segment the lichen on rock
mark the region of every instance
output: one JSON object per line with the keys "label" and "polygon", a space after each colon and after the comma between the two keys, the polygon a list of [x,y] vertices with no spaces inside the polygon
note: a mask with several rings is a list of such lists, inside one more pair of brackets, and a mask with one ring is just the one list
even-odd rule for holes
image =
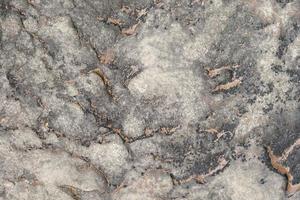
{"label": "lichen on rock", "polygon": [[106,1],[86,0],[1,0],[0,8],[0,199],[74,199],[78,200],[101,199],[219,199],[278,199],[299,199],[299,178],[300,71],[299,64],[300,28],[299,1],[263,0],[115,0]]}

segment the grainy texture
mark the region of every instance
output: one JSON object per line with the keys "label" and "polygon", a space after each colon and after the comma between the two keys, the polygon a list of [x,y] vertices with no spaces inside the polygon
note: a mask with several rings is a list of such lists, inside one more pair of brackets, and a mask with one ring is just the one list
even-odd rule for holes
{"label": "grainy texture", "polygon": [[244,200],[252,199],[265,200],[300,199],[300,193],[300,53],[300,0],[43,0],[0,0],[0,200],[141,200],[181,199]]}

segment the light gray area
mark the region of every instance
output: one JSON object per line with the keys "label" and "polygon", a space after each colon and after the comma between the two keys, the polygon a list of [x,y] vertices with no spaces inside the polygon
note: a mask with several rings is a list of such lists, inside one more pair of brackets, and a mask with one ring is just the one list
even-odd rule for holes
{"label": "light gray area", "polygon": [[[211,200],[281,200],[286,199],[295,200],[300,198],[300,192],[287,193],[286,188],[287,178],[274,169],[265,148],[270,147],[279,156],[300,137],[300,0],[77,0],[0,0],[0,200],[155,200]],[[300,184],[300,163],[294,159],[287,164],[294,178],[293,184]],[[300,155],[295,151],[293,159]]]}

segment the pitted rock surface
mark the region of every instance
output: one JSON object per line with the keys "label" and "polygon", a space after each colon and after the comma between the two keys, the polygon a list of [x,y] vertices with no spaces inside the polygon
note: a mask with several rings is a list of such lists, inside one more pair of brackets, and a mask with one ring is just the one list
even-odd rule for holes
{"label": "pitted rock surface", "polygon": [[0,0],[0,200],[37,199],[113,200],[158,199],[229,199],[233,200],[250,199],[300,199],[300,180],[299,154],[300,142],[300,2],[296,0],[283,1],[273,0],[105,0]]}

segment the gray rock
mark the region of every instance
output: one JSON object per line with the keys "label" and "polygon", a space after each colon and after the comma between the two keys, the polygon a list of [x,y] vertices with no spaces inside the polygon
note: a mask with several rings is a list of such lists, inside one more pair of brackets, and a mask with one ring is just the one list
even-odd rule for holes
{"label": "gray rock", "polygon": [[299,99],[300,61],[299,57],[300,33],[299,1],[261,0],[254,1],[206,0],[113,0],[107,1],[85,0],[1,0],[0,5],[0,199],[74,199],[78,200],[101,199],[224,199],[228,200],[243,199],[299,199],[299,169],[300,109]]}

